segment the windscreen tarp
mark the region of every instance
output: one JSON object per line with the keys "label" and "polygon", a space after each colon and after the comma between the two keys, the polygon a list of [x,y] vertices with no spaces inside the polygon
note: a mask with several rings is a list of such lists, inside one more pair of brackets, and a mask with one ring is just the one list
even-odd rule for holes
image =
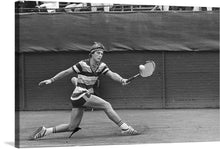
{"label": "windscreen tarp", "polygon": [[16,52],[31,52],[54,51],[58,52],[61,51],[88,51],[94,41],[102,42],[104,44],[108,51],[130,51],[134,50],[171,51],[215,51],[219,50],[219,12],[117,12],[119,13],[111,12],[93,12],[88,13],[66,13],[44,14],[24,14],[16,15]]}

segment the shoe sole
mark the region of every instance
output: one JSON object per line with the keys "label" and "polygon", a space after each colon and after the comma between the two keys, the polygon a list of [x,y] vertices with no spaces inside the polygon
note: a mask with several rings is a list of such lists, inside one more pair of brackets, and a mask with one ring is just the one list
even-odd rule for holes
{"label": "shoe sole", "polygon": [[120,133],[124,136],[130,136],[135,135],[139,135],[142,134],[138,132],[132,133],[126,132],[122,133],[124,132]]}

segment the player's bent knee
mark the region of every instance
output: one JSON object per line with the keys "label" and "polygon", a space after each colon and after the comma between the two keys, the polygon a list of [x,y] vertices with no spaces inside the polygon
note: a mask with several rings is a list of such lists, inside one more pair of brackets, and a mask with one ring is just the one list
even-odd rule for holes
{"label": "player's bent knee", "polygon": [[70,131],[72,131],[78,126],[74,125],[69,124],[68,129]]}
{"label": "player's bent knee", "polygon": [[105,102],[104,107],[105,110],[111,110],[112,108],[111,104],[109,102]]}

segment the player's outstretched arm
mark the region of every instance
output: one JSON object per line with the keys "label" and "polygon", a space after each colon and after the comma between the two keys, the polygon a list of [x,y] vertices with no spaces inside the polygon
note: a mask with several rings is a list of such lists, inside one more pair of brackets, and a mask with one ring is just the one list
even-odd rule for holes
{"label": "player's outstretched arm", "polygon": [[123,78],[120,76],[120,75],[116,73],[109,70],[106,74],[108,76],[115,81],[119,82],[123,85],[127,85],[129,83],[125,82],[128,80]]}
{"label": "player's outstretched arm", "polygon": [[46,84],[44,85],[50,84],[56,81],[57,80],[61,79],[66,76],[67,76],[72,73],[73,73],[73,71],[72,67],[69,68],[60,72],[53,77],[49,79],[41,81],[39,84],[39,86],[43,85]]}

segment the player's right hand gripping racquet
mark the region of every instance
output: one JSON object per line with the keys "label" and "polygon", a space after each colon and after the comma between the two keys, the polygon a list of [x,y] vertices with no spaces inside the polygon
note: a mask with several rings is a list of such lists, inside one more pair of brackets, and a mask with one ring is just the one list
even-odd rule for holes
{"label": "player's right hand gripping racquet", "polygon": [[129,78],[126,82],[128,83],[132,81],[134,79],[140,76],[144,77],[148,77],[152,75],[155,70],[156,66],[154,62],[155,61],[150,60],[149,61],[145,61],[147,62],[143,65],[139,65],[139,73]]}

